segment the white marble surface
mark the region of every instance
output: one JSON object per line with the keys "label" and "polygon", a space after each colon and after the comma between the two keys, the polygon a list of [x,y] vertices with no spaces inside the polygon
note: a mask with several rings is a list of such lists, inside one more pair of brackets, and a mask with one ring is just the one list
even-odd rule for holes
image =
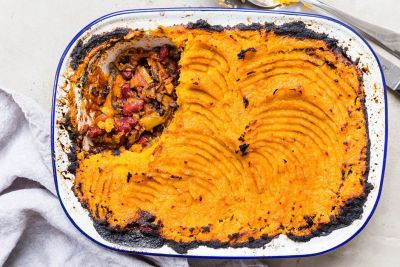
{"label": "white marble surface", "polygon": [[[69,41],[82,27],[99,16],[118,10],[134,8],[189,6],[216,6],[218,1],[209,0],[205,1],[189,0],[184,1],[128,0],[71,0],[67,1],[55,0],[41,0],[31,1],[27,0],[13,1],[0,0],[0,87],[11,89],[30,96],[35,99],[50,112],[52,92],[55,70],[62,52]],[[400,98],[389,92],[388,96],[389,118],[389,140],[385,180],[382,196],[375,214],[362,233],[342,247],[331,253],[307,258],[266,260],[269,266],[400,266],[400,192],[400,163]],[[400,21],[399,16],[400,0],[325,0],[329,3],[367,21],[389,28],[400,33]]]}

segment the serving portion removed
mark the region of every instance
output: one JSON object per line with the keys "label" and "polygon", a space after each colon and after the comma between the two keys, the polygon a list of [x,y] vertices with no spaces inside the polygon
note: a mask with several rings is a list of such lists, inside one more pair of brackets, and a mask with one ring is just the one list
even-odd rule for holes
{"label": "serving portion removed", "polygon": [[273,249],[285,237],[284,245],[300,248],[351,227],[362,219],[366,201],[377,194],[380,185],[370,179],[371,150],[379,152],[379,140],[371,136],[369,100],[373,65],[361,64],[338,39],[308,27],[303,18],[282,23],[264,22],[218,25],[202,19],[193,20],[186,23],[148,28],[118,27],[74,43],[66,63],[65,82],[61,87],[65,94],[59,98],[57,128],[64,133],[59,135],[64,157],[60,156],[58,168],[61,178],[71,185],[69,197],[75,198],[73,208],[86,217],[84,225],[110,246],[130,251],[161,252],[166,249],[180,254],[203,255],[202,249],[223,251],[222,256],[233,248],[245,255],[274,256]]}

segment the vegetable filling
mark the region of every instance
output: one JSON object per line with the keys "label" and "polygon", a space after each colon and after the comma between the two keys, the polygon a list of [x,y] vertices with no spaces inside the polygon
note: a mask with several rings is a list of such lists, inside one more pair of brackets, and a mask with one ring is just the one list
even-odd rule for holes
{"label": "vegetable filling", "polygon": [[91,108],[94,113],[92,124],[83,126],[83,130],[93,145],[91,146],[90,151],[96,153],[106,149],[120,150],[129,149],[135,151],[139,151],[150,144],[152,140],[160,135],[165,127],[169,124],[177,107],[177,96],[174,88],[178,85],[179,71],[178,63],[180,54],[177,48],[166,44],[149,50],[141,48],[132,48],[121,52],[109,67],[109,75],[104,74],[100,68],[96,67],[88,76],[88,87],[91,100],[95,103]]}

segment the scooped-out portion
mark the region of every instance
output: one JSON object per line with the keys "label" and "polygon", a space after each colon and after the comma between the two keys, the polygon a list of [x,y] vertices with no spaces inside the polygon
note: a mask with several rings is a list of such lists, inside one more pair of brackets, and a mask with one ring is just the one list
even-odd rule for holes
{"label": "scooped-out portion", "polygon": [[81,133],[91,141],[90,151],[97,153],[104,150],[111,150],[118,151],[128,149],[140,151],[144,147],[148,146],[154,138],[158,137],[172,118],[173,114],[177,107],[175,88],[178,82],[179,71],[178,67],[179,53],[176,47],[165,44],[148,50],[141,48],[131,48],[121,51],[114,61],[110,62],[107,75],[96,65],[89,70],[85,86],[88,91],[87,97],[91,104],[90,109],[92,111],[90,123],[83,125]]}
{"label": "scooped-out portion", "polygon": [[[134,246],[160,246],[167,244],[181,253],[200,245],[216,247],[261,247],[281,234],[298,241],[306,241],[350,224],[361,216],[365,199],[371,187],[367,180],[369,165],[369,145],[362,73],[335,40],[308,29],[301,21],[278,26],[273,24],[256,24],[225,27],[198,21],[190,24],[159,28],[152,31],[120,29],[78,44],[72,53],[70,82],[73,89],[68,96],[69,116],[76,145],[74,193],[93,219],[100,234],[109,241]],[[143,38],[161,38],[169,41],[151,46],[141,45]]]}

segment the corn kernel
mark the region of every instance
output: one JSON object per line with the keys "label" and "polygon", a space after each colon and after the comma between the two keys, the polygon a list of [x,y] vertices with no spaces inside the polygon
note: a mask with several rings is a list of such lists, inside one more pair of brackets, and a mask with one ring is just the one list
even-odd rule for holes
{"label": "corn kernel", "polygon": [[104,129],[105,129],[107,133],[111,132],[111,131],[114,127],[114,120],[111,118],[107,118],[104,123]]}

